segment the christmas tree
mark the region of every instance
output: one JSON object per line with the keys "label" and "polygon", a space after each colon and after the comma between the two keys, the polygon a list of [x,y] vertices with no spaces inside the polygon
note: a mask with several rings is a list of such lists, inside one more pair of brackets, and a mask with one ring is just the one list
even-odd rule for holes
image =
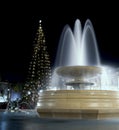
{"label": "christmas tree", "polygon": [[31,60],[28,71],[28,77],[24,86],[23,91],[22,102],[26,102],[31,104],[30,105],[34,107],[36,105],[38,98],[38,92],[41,90],[46,90],[49,85],[51,76],[51,67],[49,55],[47,49],[46,42],[43,30],[41,25],[41,21],[40,19],[38,29],[36,34],[33,46],[33,52]]}

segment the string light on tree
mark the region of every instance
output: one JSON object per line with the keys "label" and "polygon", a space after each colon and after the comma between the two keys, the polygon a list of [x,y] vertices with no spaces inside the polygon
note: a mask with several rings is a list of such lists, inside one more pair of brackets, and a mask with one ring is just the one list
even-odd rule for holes
{"label": "string light on tree", "polygon": [[35,104],[37,103],[38,95],[38,91],[42,90],[46,90],[49,85],[51,77],[51,65],[49,56],[46,44],[46,42],[43,30],[41,24],[41,22],[43,21],[39,20],[39,25],[33,44],[33,52],[31,60],[28,71],[28,77],[25,85],[23,91],[23,100],[27,100],[25,101],[30,102],[32,101],[34,105]]}

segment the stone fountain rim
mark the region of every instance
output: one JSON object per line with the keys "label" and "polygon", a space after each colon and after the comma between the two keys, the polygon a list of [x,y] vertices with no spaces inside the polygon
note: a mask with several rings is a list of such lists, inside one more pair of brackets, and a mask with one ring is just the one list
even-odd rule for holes
{"label": "stone fountain rim", "polygon": [[102,70],[101,67],[95,66],[60,66],[62,67],[58,67],[56,68],[56,72],[59,76],[66,77],[82,77],[87,76],[88,77],[93,76],[97,74],[101,74]]}

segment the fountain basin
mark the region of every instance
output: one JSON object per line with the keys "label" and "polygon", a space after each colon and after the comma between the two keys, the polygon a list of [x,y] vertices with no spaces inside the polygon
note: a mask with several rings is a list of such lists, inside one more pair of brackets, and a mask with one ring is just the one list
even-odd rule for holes
{"label": "fountain basin", "polygon": [[60,67],[56,68],[56,73],[60,76],[70,78],[75,78],[80,77],[80,79],[85,77],[86,78],[92,77],[98,75],[96,74],[101,74],[101,70],[102,71],[100,67],[92,66],[62,66],[64,67]]}
{"label": "fountain basin", "polygon": [[37,111],[40,117],[49,118],[65,118],[70,119],[68,118],[81,119],[100,119],[119,118],[119,93],[118,91],[102,90],[58,90],[56,91],[45,91],[41,93],[40,92],[39,99],[39,103],[38,101],[39,106],[37,106]]}

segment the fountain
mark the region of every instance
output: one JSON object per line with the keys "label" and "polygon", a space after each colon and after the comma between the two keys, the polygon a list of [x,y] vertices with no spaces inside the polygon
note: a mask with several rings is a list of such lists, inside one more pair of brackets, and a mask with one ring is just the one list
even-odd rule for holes
{"label": "fountain", "polygon": [[[84,29],[82,30],[80,19],[76,19],[74,26],[74,30],[72,31],[69,25],[66,25],[63,30],[59,43],[54,70],[52,78],[51,86],[48,87],[46,91],[39,92],[39,99],[37,108],[37,112],[38,112],[40,117],[59,118],[67,118],[90,119],[96,119],[115,118],[119,118],[119,92],[109,89],[109,86],[104,83],[110,80],[106,74],[100,62],[100,58],[98,50],[96,38],[93,27],[91,21],[87,19],[84,26]],[[105,82],[105,76],[107,80]],[[118,89],[118,85],[116,88]]]}

